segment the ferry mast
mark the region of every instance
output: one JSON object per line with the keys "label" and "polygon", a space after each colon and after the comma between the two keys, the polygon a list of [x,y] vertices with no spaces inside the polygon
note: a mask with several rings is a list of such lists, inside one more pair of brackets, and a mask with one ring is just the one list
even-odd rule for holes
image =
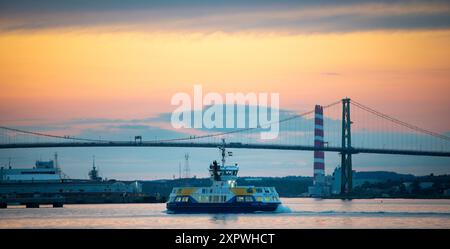
{"label": "ferry mast", "polygon": [[225,166],[225,160],[226,152],[225,154],[226,150],[225,145],[226,145],[225,140],[226,139],[222,138],[222,146],[219,147],[220,151],[221,149],[222,161],[222,166]]}

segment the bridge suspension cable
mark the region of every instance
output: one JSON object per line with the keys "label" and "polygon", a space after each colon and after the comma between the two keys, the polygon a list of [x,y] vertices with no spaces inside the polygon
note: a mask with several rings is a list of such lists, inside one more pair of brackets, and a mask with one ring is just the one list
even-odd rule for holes
{"label": "bridge suspension cable", "polygon": [[411,124],[405,122],[383,113],[377,111],[353,100],[351,100],[351,104],[356,107],[366,111],[386,120],[390,121],[397,124],[415,131],[421,133],[428,135],[448,141],[450,141],[450,137],[434,132],[427,130]]}
{"label": "bridge suspension cable", "polygon": [[[236,130],[223,132],[204,135],[198,136],[193,136],[181,138],[167,139],[154,141],[157,142],[162,142],[181,141],[204,138],[217,137],[221,137],[226,135],[244,132],[252,130],[255,130],[260,129],[264,127],[262,127],[258,125],[257,127],[248,128],[244,128]],[[310,110],[296,115],[279,120],[278,123],[282,123],[299,118],[309,115],[314,113],[314,110]],[[334,102],[327,105],[323,106],[324,109],[334,106],[341,103],[341,100]],[[271,125],[276,121],[267,123],[267,125]]]}
{"label": "bridge suspension cable", "polygon": [[112,142],[108,140],[97,139],[79,138],[80,137],[64,136],[54,135],[45,133],[35,132],[18,129],[9,127],[1,126],[0,125],[0,129],[20,133],[37,136],[54,138],[63,139],[80,141],[91,142]]}
{"label": "bridge suspension cable", "polygon": [[[46,133],[29,131],[10,127],[0,126],[0,130],[1,129],[18,133],[36,136],[54,138],[68,140],[89,142],[104,143],[124,142],[122,141],[118,141],[102,139],[96,139],[84,138],[72,136],[65,136],[48,134]],[[152,142],[159,143],[168,142],[183,141],[201,139],[205,138],[224,137],[222,136],[254,130],[264,128],[258,125],[257,127],[245,128],[235,130],[216,133],[197,136],[193,136],[177,138],[170,139],[148,140],[143,142]],[[278,123],[282,123],[308,115],[314,113],[314,109],[306,112],[288,117],[278,121]],[[340,103],[340,100],[327,105],[323,107],[326,108],[336,105]],[[271,125],[276,121],[266,124]]]}

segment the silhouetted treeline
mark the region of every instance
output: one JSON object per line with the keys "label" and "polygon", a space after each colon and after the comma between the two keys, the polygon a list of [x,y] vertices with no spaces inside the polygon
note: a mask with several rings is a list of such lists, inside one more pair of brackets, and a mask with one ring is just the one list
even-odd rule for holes
{"label": "silhouetted treeline", "polygon": [[[312,177],[290,176],[286,177],[242,177],[237,180],[238,185],[249,186],[262,186],[275,187],[281,197],[293,197],[298,196],[307,191],[308,186],[312,185],[313,182]],[[143,181],[143,191],[150,194],[158,193],[163,196],[167,197],[174,186],[175,187],[191,186],[193,187],[210,186],[212,181],[208,178],[192,178],[188,179],[161,180],[151,181]]]}
{"label": "silhouetted treeline", "polygon": [[[357,172],[354,174],[355,180],[359,180],[359,184],[354,186],[354,195],[359,198],[395,197],[396,198],[450,198],[450,175],[440,175],[436,176],[432,174],[427,176],[416,176],[408,174],[400,174],[392,172],[377,171],[379,172]],[[313,177],[293,176],[288,176],[284,177],[240,177],[237,181],[238,185],[245,186],[262,186],[275,187],[281,197],[294,197],[305,196],[308,190],[308,186],[312,186],[313,182]],[[143,187],[143,191],[154,196],[157,193],[164,197],[168,197],[173,187],[195,187],[210,186],[211,182],[209,178],[191,178],[189,179],[157,180],[153,181],[142,181]]]}

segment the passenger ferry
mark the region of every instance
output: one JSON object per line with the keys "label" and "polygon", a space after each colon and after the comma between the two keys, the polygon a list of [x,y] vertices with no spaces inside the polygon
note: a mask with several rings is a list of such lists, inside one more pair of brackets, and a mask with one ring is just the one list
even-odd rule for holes
{"label": "passenger ferry", "polygon": [[[211,187],[188,187],[174,188],[169,196],[167,204],[167,211],[174,213],[245,213],[261,211],[274,211],[281,204],[279,196],[274,187],[237,186],[236,182],[239,169],[238,165],[225,165],[225,158],[226,154],[225,143],[223,139],[223,145],[219,148],[222,153],[222,163],[220,166],[216,160],[209,166],[209,170],[212,183]],[[231,156],[231,152],[228,152],[228,156]]]}

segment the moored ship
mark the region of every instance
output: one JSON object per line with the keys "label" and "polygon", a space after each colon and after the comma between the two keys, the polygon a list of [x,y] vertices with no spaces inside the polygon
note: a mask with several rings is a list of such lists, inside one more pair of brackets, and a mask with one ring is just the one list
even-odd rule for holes
{"label": "moored ship", "polygon": [[35,167],[31,168],[12,168],[10,165],[8,168],[0,167],[0,208],[4,208],[15,205],[24,205],[31,208],[36,208],[42,205],[53,205],[53,207],[62,207],[66,204],[86,204],[109,203],[146,203],[165,202],[165,198],[161,198],[157,195],[153,196],[148,193],[143,191],[142,183],[138,181],[123,181],[102,179],[99,174],[94,159],[92,169],[89,173],[89,179],[70,179],[65,176],[58,164],[56,153],[55,159],[47,161],[36,161]]}
{"label": "moored ship", "polygon": [[209,167],[210,177],[213,184],[209,187],[184,187],[174,188],[169,196],[167,204],[167,211],[175,213],[245,213],[263,211],[275,211],[281,203],[277,192],[274,187],[237,186],[236,181],[238,177],[239,166],[237,164],[233,165],[225,165],[226,150],[225,147],[225,142],[225,140],[220,148],[222,154],[222,163],[220,164],[215,160]]}

